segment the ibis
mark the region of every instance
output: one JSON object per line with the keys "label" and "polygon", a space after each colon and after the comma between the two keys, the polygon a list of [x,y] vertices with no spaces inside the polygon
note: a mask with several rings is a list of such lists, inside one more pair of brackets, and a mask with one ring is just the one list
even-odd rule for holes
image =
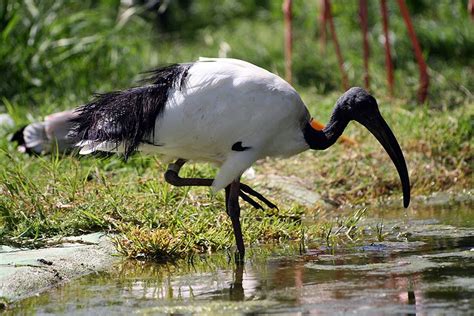
{"label": "ibis", "polygon": [[19,151],[31,154],[45,154],[53,152],[64,152],[72,150],[77,140],[70,136],[70,132],[73,125],[71,121],[76,115],[75,110],[68,110],[51,114],[45,117],[43,121],[32,123],[22,127],[13,134],[10,140],[17,142]]}
{"label": "ibis", "polygon": [[[366,127],[381,144],[392,160],[399,174],[403,192],[403,205],[408,208],[410,200],[410,186],[408,172],[402,151],[394,135],[379,111],[376,99],[362,88],[354,87],[345,92],[337,101],[329,121],[323,129],[316,124],[298,93],[291,85],[278,76],[253,64],[241,60],[225,58],[201,58],[194,62],[170,65],[150,72],[148,80],[138,87],[96,95],[92,101],[76,109],[72,122],[73,126],[72,137],[79,140],[80,154],[88,154],[95,151],[118,152],[128,156],[135,151],[159,155],[169,164],[164,176],[167,182],[176,186],[210,186],[214,192],[225,189],[225,206],[232,223],[237,248],[236,259],[240,262],[244,260],[245,249],[240,222],[240,198],[256,207],[262,207],[257,200],[271,207],[276,207],[262,195],[240,181],[242,173],[260,159],[267,157],[289,157],[309,149],[322,150],[329,148],[339,138],[350,121],[355,121]],[[214,179],[188,178],[179,177],[180,170],[186,162],[208,162],[220,167]]]}

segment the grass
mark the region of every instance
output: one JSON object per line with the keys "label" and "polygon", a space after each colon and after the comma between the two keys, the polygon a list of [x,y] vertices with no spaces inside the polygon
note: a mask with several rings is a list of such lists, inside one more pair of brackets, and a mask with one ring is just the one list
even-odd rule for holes
{"label": "grass", "polygon": [[[95,231],[108,231],[118,233],[115,242],[119,251],[129,257],[175,258],[184,254],[222,250],[234,244],[231,222],[223,210],[223,194],[212,196],[207,188],[178,188],[168,185],[163,179],[164,167],[156,157],[135,155],[126,163],[117,157],[102,158],[53,155],[44,157],[29,157],[15,151],[12,145],[4,142],[0,158],[5,164],[1,174],[0,219],[2,224],[0,234],[3,242],[20,245],[41,246],[45,238],[57,235],[71,235]],[[277,190],[266,190],[265,179],[270,174],[298,177],[304,185],[345,208],[349,205],[368,205],[368,211],[391,199],[401,206],[401,194],[398,176],[393,165],[376,140],[360,127],[353,125],[347,133],[361,144],[355,147],[340,145],[323,152],[307,152],[289,160],[271,159],[256,163],[257,178],[248,182],[258,188],[279,205],[280,210],[256,210],[244,205],[242,220],[245,242],[252,245],[290,240],[320,240],[329,246],[366,240],[357,223],[364,213],[357,209],[354,213],[340,219],[322,218],[310,224],[303,224],[305,216],[317,213],[321,206],[308,207],[283,199]],[[413,195],[418,196],[440,191],[457,191],[472,188],[472,108],[443,112],[437,110],[417,109],[410,112],[402,110],[390,111],[393,107],[382,101],[382,112],[392,126],[402,145],[409,165]],[[212,177],[216,171],[208,165],[187,166],[183,170],[185,176]],[[383,232],[374,229],[374,240],[382,238]],[[302,95],[307,99],[311,92],[307,91]],[[394,114],[405,119],[394,120]]]}
{"label": "grass", "polygon": [[[279,74],[284,73],[282,42],[282,29],[280,5],[270,1],[259,7],[243,1],[238,7],[226,1],[215,7],[211,1],[201,1],[182,16],[175,6],[167,23],[156,29],[152,16],[141,7],[123,8],[118,1],[88,1],[78,2],[29,0],[23,5],[15,1],[4,1],[0,7],[0,69],[7,79],[0,82],[0,107],[14,118],[17,126],[40,119],[45,115],[85,103],[94,91],[107,91],[133,85],[138,73],[160,64],[193,60],[200,56],[216,56],[220,54],[248,60]],[[234,245],[230,222],[223,210],[223,193],[212,196],[207,188],[174,188],[164,182],[162,174],[165,169],[157,157],[135,155],[126,163],[117,157],[101,158],[55,154],[44,157],[29,157],[18,152],[3,136],[0,143],[0,243],[37,247],[45,245],[47,237],[72,235],[96,231],[115,232],[117,249],[128,257],[174,258],[190,253],[216,251]],[[430,100],[422,106],[415,103],[418,78],[411,48],[395,4],[390,3],[391,23],[395,37],[396,95],[390,99],[386,95],[383,49],[378,40],[381,27],[378,16],[371,16],[370,30],[372,91],[381,106],[381,110],[400,142],[408,163],[414,197],[440,191],[455,192],[472,189],[474,105],[472,71],[473,67],[474,33],[464,7],[441,1],[435,5],[420,8],[413,4],[414,22],[426,55],[431,77]],[[257,178],[247,182],[255,186],[279,205],[280,211],[256,210],[244,205],[242,219],[245,242],[252,245],[293,240],[316,241],[334,248],[340,244],[385,239],[384,227],[380,223],[368,237],[359,223],[361,216],[368,216],[381,203],[393,202],[401,206],[401,194],[398,176],[386,153],[366,129],[351,123],[346,133],[360,144],[349,148],[339,144],[324,152],[307,152],[287,160],[269,159],[256,163]],[[313,116],[324,122],[341,92],[336,60],[329,42],[326,55],[321,56],[315,21],[317,8],[313,2],[297,2],[295,6],[295,44],[294,69],[295,85]],[[345,66],[352,85],[362,85],[362,64],[358,26],[351,17],[357,5],[333,0],[335,20],[346,62]],[[321,205],[303,206],[286,199],[277,189],[269,190],[265,180],[272,174],[297,178],[304,187],[319,193],[346,214],[340,218],[320,215]],[[212,177],[216,171],[206,164],[184,167],[185,175]],[[352,205],[359,206],[349,214],[345,211]],[[371,3],[371,12],[378,12],[377,4]],[[309,225],[304,218],[318,216]],[[8,128],[0,132],[4,136],[14,130]]]}

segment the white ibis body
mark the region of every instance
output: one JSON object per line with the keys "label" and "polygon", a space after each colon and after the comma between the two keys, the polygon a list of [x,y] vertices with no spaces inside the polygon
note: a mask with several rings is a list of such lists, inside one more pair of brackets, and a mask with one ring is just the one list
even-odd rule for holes
{"label": "white ibis body", "polygon": [[[170,164],[164,179],[175,185],[209,185],[216,191],[226,187],[226,209],[233,222],[239,257],[243,259],[244,247],[239,223],[240,210],[238,200],[239,196],[256,207],[261,206],[248,195],[258,198],[269,206],[274,206],[259,194],[240,182],[241,174],[259,159],[270,156],[288,157],[309,149],[323,150],[329,147],[337,140],[351,120],[355,120],[368,128],[381,143],[395,164],[402,182],[405,208],[409,205],[410,191],[408,173],[402,152],[395,137],[379,112],[376,100],[361,88],[352,88],[339,98],[327,126],[322,131],[312,127],[309,111],[294,88],[280,77],[254,65],[240,60],[202,58],[197,62],[169,66],[153,71],[148,84],[139,87],[99,95],[90,103],[77,109],[78,116],[73,121],[75,125],[75,136],[82,140],[79,144],[83,155],[97,150],[123,152],[126,156],[135,150],[160,154],[169,161],[175,159],[176,163]],[[216,163],[220,168],[215,179],[183,179],[178,176],[179,169],[187,161],[199,161]]]}
{"label": "white ibis body", "polygon": [[76,112],[73,110],[66,110],[68,111],[59,112],[49,115],[44,118],[44,121],[31,123],[21,128],[12,135],[11,140],[18,142],[18,151],[34,154],[44,154],[56,151],[63,152],[73,149],[78,140],[68,136],[73,125],[74,124],[70,121],[76,117]]}

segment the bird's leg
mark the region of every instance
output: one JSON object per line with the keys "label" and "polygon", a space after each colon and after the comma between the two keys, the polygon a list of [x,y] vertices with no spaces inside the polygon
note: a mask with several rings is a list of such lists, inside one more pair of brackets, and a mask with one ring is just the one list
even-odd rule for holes
{"label": "bird's leg", "polygon": [[[178,159],[176,162],[169,165],[167,170],[165,173],[165,180],[169,183],[175,186],[212,186],[214,179],[198,178],[183,178],[179,176],[179,172],[181,168],[187,161],[183,159]],[[245,201],[254,207],[258,209],[263,209],[263,207],[257,202],[253,200],[250,196],[257,198],[271,208],[277,208],[275,204],[272,203],[262,195],[256,191],[251,188],[247,185],[240,183],[240,189],[239,196]]]}
{"label": "bird's leg", "polygon": [[211,186],[214,179],[196,178],[183,178],[179,176],[179,172],[181,168],[187,161],[183,159],[178,159],[175,163],[169,164],[167,171],[165,173],[165,181],[175,186]]}
{"label": "bird's leg", "polygon": [[235,254],[235,262],[238,264],[243,264],[245,255],[245,249],[240,222],[240,207],[239,203],[240,187],[240,180],[234,180],[226,189],[226,212],[230,217],[232,222],[234,234],[236,242],[237,247],[237,251]]}
{"label": "bird's leg", "polygon": [[229,198],[230,190],[230,186],[229,184],[226,188],[225,186],[225,201],[226,209],[226,213],[230,216],[229,210],[227,206],[227,205]]}

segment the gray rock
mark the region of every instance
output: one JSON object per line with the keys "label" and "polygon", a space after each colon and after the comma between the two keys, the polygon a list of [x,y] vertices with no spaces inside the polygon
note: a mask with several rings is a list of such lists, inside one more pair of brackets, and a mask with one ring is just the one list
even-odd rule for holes
{"label": "gray rock", "polygon": [[81,276],[105,270],[111,266],[118,258],[113,256],[115,250],[109,238],[102,233],[95,233],[76,237],[63,238],[60,246],[56,247],[37,249],[18,249],[4,246],[0,246],[0,303],[7,304],[42,292],[50,288],[64,283]]}

